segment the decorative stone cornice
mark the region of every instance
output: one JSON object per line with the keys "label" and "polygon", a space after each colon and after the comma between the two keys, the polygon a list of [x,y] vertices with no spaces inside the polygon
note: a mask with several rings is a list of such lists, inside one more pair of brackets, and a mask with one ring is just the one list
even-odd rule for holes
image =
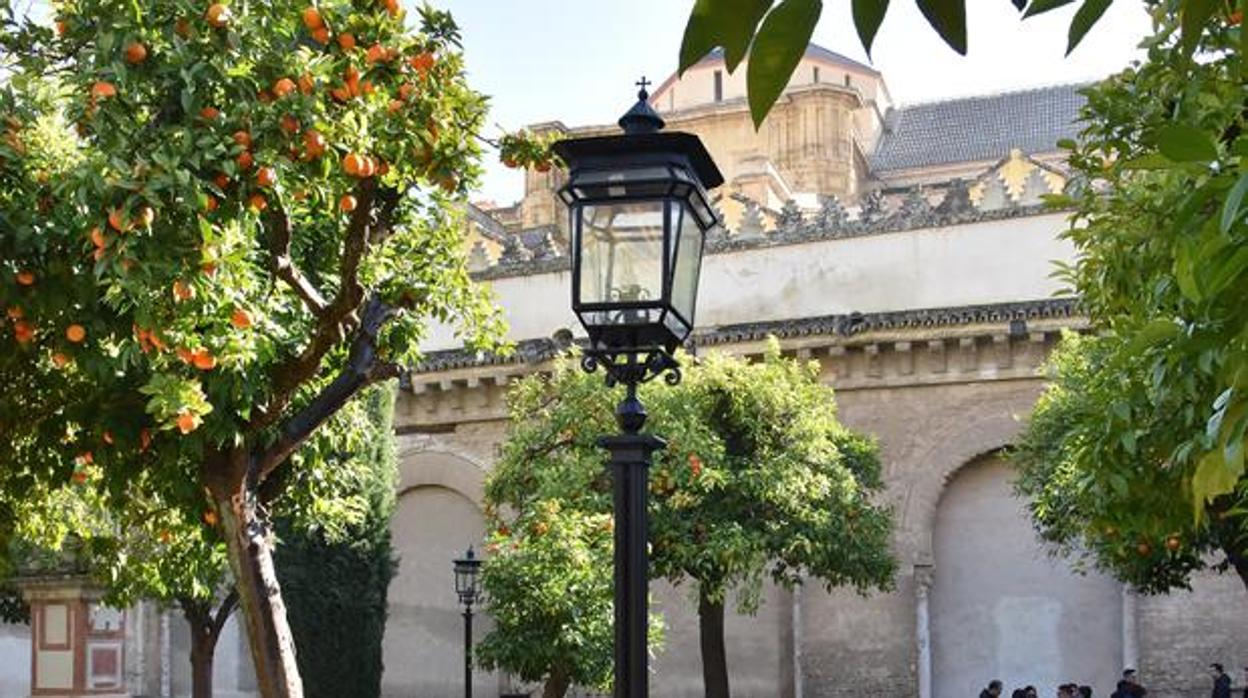
{"label": "decorative stone cornice", "polygon": [[[723,231],[707,240],[706,253],[711,255],[745,250],[893,233],[911,230],[929,229],[1042,215],[1060,212],[1043,204],[1027,205],[1016,204],[987,209],[976,206],[969,195],[969,185],[964,180],[954,180],[943,184],[876,190],[864,196],[855,210],[848,209],[834,197],[824,197],[819,210],[803,212],[794,201],[789,201],[778,211],[769,210],[747,197],[737,194],[731,196],[746,207],[741,231]],[[555,231],[548,226],[542,229],[509,234],[503,242],[504,250],[497,264],[473,273],[474,279],[485,280],[570,271],[570,261],[561,243],[555,243]],[[774,221],[774,230],[763,232],[761,215],[765,213]],[[529,236],[540,242],[532,250],[522,242],[522,236]]]}
{"label": "decorative stone cornice", "polygon": [[[696,347],[763,341],[772,336],[781,339],[818,336],[835,336],[846,338],[871,332],[920,329],[987,324],[1006,324],[1045,319],[1070,320],[1077,316],[1076,298],[1055,298],[1036,301],[930,309],[828,315],[803,319],[764,321],[695,330],[691,343]],[[550,360],[569,347],[569,342],[550,338],[534,338],[517,341],[514,353],[510,356],[455,350],[431,352],[410,372],[413,376],[473,367],[536,364]],[[1027,331],[1015,326],[1015,333]]]}
{"label": "decorative stone cornice", "polygon": [[[1038,370],[1062,330],[1087,328],[1073,298],[955,308],[828,316],[806,319],[751,323],[703,330],[695,333],[694,345],[754,358],[766,351],[768,339],[774,335],[787,355],[820,361],[825,380],[840,392],[1009,380],[1039,380]],[[551,361],[572,344],[566,335],[558,339],[530,339],[519,342],[513,356],[476,355],[461,351],[434,352],[403,381],[406,394],[397,417],[403,431],[446,430],[461,424],[505,419],[507,387],[514,378],[549,369]]]}

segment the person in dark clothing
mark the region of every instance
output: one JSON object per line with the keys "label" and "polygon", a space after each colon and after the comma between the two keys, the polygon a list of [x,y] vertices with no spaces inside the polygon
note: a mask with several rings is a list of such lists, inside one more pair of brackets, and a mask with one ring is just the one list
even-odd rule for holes
{"label": "person in dark clothing", "polygon": [[1138,682],[1136,670],[1128,668],[1123,671],[1123,680],[1127,685],[1127,692],[1123,698],[1142,698],[1147,695],[1147,689]]}
{"label": "person in dark clothing", "polygon": [[992,680],[984,690],[979,694],[979,698],[998,698],[1001,696],[1003,685],[1000,680]]}
{"label": "person in dark clothing", "polygon": [[1026,690],[1020,688],[1013,690],[1011,698],[1027,698]]}
{"label": "person in dark clothing", "polygon": [[1222,665],[1218,663],[1214,663],[1210,665],[1210,670],[1214,680],[1212,694],[1212,698],[1231,698],[1231,678],[1226,674]]}
{"label": "person in dark clothing", "polygon": [[1086,685],[1078,686],[1078,698],[1092,698],[1093,694],[1092,688]]}

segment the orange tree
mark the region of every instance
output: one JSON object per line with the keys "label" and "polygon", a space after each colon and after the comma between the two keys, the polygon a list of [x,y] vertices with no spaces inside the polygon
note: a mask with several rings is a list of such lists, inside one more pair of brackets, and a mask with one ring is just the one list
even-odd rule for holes
{"label": "orange tree", "polygon": [[[676,387],[650,384],[640,389],[654,433],[668,440],[650,472],[651,576],[695,585],[705,696],[719,698],[730,695],[724,628],[728,592],[736,592],[739,611],[757,610],[764,577],[790,588],[805,581],[829,588],[851,586],[861,592],[891,589],[896,563],[889,546],[894,524],[893,509],[882,501],[883,482],[875,442],[839,423],[833,391],[819,382],[818,364],[783,357],[773,339],[763,360],[753,363],[714,351],[698,361],[683,356],[684,381]],[[587,375],[566,358],[548,375],[534,375],[518,382],[509,395],[512,426],[485,487],[486,516],[490,526],[482,584],[495,626],[474,654],[486,666],[503,668],[528,681],[543,681],[545,698],[563,697],[572,684],[605,690],[611,682],[611,487],[599,436],[617,432],[612,411],[623,390],[603,387],[601,375]],[[652,621],[652,640],[658,637],[659,625]]]}
{"label": "orange tree", "polygon": [[478,173],[476,141],[486,105],[464,80],[456,26],[447,14],[424,8],[415,31],[407,27],[397,0],[209,4],[185,0],[57,2],[49,28],[0,0],[0,234],[0,304],[6,311],[0,338],[0,484],[12,499],[46,482],[65,482],[88,457],[98,472],[98,487],[120,499],[147,488],[185,516],[200,521],[224,540],[263,697],[303,694],[272,558],[267,507],[325,454],[305,447],[364,387],[399,374],[432,320],[455,324],[472,347],[498,336],[498,316],[463,268],[455,201]]}

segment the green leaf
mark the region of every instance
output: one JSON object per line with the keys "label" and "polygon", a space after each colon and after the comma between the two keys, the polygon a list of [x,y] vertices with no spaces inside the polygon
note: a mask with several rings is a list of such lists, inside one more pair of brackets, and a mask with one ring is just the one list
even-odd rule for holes
{"label": "green leaf", "polygon": [[723,46],[725,53],[725,60],[728,71],[732,73],[744,58],[760,21],[771,6],[773,0],[697,0],[690,14],[680,49],[678,74],[682,74],[716,47]]}
{"label": "green leaf", "polygon": [[1128,347],[1128,352],[1137,353],[1157,345],[1178,335],[1181,327],[1174,321],[1167,319],[1158,319],[1150,322],[1133,336]]}
{"label": "green leaf", "polygon": [[1179,162],[1208,162],[1217,158],[1217,148],[1209,133],[1190,125],[1176,123],[1161,129],[1157,135],[1156,142],[1161,153],[1172,161]]}
{"label": "green leaf", "polygon": [[1220,3],[1216,0],[1184,0],[1180,10],[1181,20],[1182,48],[1189,53],[1194,51],[1204,28]]}
{"label": "green leaf", "polygon": [[1072,20],[1069,30],[1066,55],[1071,54],[1094,24],[1101,18],[1112,2],[1112,0],[1085,0]]}
{"label": "green leaf", "polygon": [[1024,18],[1042,14],[1069,4],[1075,0],[1033,0],[1028,5],[1024,14]]}
{"label": "green leaf", "polygon": [[1244,172],[1238,179],[1229,192],[1223,206],[1220,223],[1220,231],[1226,234],[1240,217],[1242,200],[1248,191],[1248,172]]}
{"label": "green leaf", "polygon": [[767,15],[755,39],[747,71],[748,98],[755,127],[759,127],[787,84],[791,75],[805,52],[822,9],[822,0],[784,0]]}
{"label": "green leaf", "polygon": [[1190,244],[1180,243],[1176,249],[1174,268],[1176,280],[1180,290],[1184,297],[1193,302],[1199,302],[1201,298],[1201,293],[1196,281],[1193,260],[1193,252]]}
{"label": "green leaf", "polygon": [[1192,489],[1198,518],[1205,503],[1217,497],[1234,491],[1235,486],[1243,472],[1242,448],[1238,463],[1228,463],[1225,458],[1223,449],[1219,448],[1210,451],[1201,458],[1192,479]]}
{"label": "green leaf", "polygon": [[915,0],[918,6],[930,24],[947,44],[961,55],[965,55],[967,51],[967,41],[965,0]]}
{"label": "green leaf", "polygon": [[876,35],[889,6],[889,0],[852,0],[852,10],[855,26],[859,37],[863,44],[864,48],[869,56]]}
{"label": "green leaf", "polygon": [[1174,167],[1174,162],[1159,153],[1151,152],[1125,161],[1121,165],[1122,169],[1131,170],[1153,170],[1170,169]]}

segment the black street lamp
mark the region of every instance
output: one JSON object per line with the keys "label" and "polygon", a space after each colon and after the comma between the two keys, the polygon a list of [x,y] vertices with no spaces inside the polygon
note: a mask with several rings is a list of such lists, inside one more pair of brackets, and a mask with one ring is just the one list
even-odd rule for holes
{"label": "black street lamp", "polygon": [[647,482],[652,453],[666,445],[660,438],[640,433],[647,415],[637,396],[637,386],[660,375],[672,386],[680,381],[679,367],[672,354],[692,332],[704,239],[720,223],[705,190],[723,184],[723,177],[698,137],[687,133],[661,133],[665,123],[650,106],[643,77],[637,104],[619,120],[623,135],[563,140],[553,148],[569,168],[568,181],[559,193],[571,212],[572,305],[590,339],[581,363],[589,373],[604,367],[609,385],[624,384],[628,393],[615,412],[622,434],[601,438],[598,444],[610,451],[614,483],[614,538],[615,698],[645,698],[648,694],[647,655],[648,600],[647,511]]}
{"label": "black street lamp", "polygon": [[455,589],[461,603],[465,608],[463,615],[465,623],[465,642],[464,646],[465,658],[465,698],[472,698],[472,663],[471,659],[472,645],[472,608],[478,597],[479,591],[478,575],[481,563],[471,546],[467,549],[464,558],[453,560],[455,583]]}

